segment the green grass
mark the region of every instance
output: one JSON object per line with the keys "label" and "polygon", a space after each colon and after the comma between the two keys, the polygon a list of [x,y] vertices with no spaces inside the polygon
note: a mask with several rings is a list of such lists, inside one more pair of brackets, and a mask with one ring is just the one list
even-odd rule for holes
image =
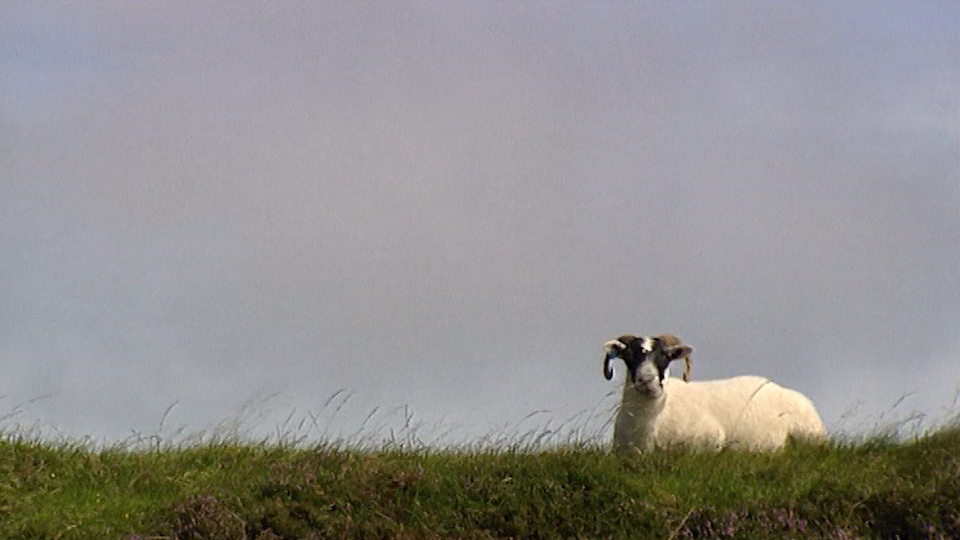
{"label": "green grass", "polygon": [[77,443],[49,444],[11,435],[0,441],[0,538],[180,538],[625,538],[960,538],[960,429],[949,428],[907,443],[878,439],[860,443],[794,447],[777,454],[722,453],[718,454],[661,453],[623,457],[585,446],[538,451],[520,449],[457,451],[395,449],[355,450],[329,445],[308,447],[278,443],[203,442],[179,448],[93,448]]}

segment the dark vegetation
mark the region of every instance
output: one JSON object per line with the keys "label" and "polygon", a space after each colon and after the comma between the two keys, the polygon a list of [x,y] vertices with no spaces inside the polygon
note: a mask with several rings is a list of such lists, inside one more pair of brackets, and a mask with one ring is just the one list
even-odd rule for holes
{"label": "dark vegetation", "polygon": [[80,444],[49,444],[11,435],[0,441],[0,538],[168,538],[173,539],[412,538],[960,538],[960,428],[947,428],[910,442],[876,439],[855,444],[799,445],[777,454],[722,453],[718,454],[663,453],[620,457],[592,447],[571,447],[546,450],[510,449],[469,452],[417,449],[355,450],[324,444],[312,446],[214,441],[176,448],[128,449],[92,449]]}

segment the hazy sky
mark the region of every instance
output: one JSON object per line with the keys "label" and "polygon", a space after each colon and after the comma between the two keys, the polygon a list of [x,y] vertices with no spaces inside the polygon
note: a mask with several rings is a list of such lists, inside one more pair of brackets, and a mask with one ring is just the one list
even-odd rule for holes
{"label": "hazy sky", "polygon": [[943,419],[960,389],[960,7],[957,1],[735,2],[223,2],[7,2],[0,11],[0,427],[109,442],[140,434],[196,433],[233,420],[255,433],[366,436],[409,422],[426,439],[483,437],[547,425],[601,434],[621,386],[601,377],[602,342],[620,334],[676,333],[695,348],[695,379],[758,373],[809,394],[833,433],[851,433],[914,411]]}

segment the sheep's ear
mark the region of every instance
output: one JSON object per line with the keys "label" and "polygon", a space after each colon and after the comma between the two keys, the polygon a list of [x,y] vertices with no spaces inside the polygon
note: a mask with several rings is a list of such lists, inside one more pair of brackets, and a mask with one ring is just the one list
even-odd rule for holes
{"label": "sheep's ear", "polygon": [[682,344],[671,347],[668,347],[665,352],[666,352],[668,357],[671,361],[676,360],[690,356],[693,352],[693,348],[687,345]]}

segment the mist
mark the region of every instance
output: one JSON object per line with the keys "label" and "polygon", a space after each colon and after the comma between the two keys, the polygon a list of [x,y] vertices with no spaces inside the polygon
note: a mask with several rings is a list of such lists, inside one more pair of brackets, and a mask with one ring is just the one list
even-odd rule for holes
{"label": "mist", "polygon": [[358,438],[413,426],[424,441],[463,440],[551,429],[604,438],[621,387],[601,378],[602,342],[621,334],[674,333],[694,347],[695,380],[758,373],[810,396],[832,434],[855,434],[913,417],[932,424],[953,416],[960,381],[960,9],[954,2],[734,3],[726,5],[630,3],[260,3],[211,1],[201,4],[36,2],[0,11],[0,428],[101,441],[204,432],[235,423],[256,437],[282,432]]}

